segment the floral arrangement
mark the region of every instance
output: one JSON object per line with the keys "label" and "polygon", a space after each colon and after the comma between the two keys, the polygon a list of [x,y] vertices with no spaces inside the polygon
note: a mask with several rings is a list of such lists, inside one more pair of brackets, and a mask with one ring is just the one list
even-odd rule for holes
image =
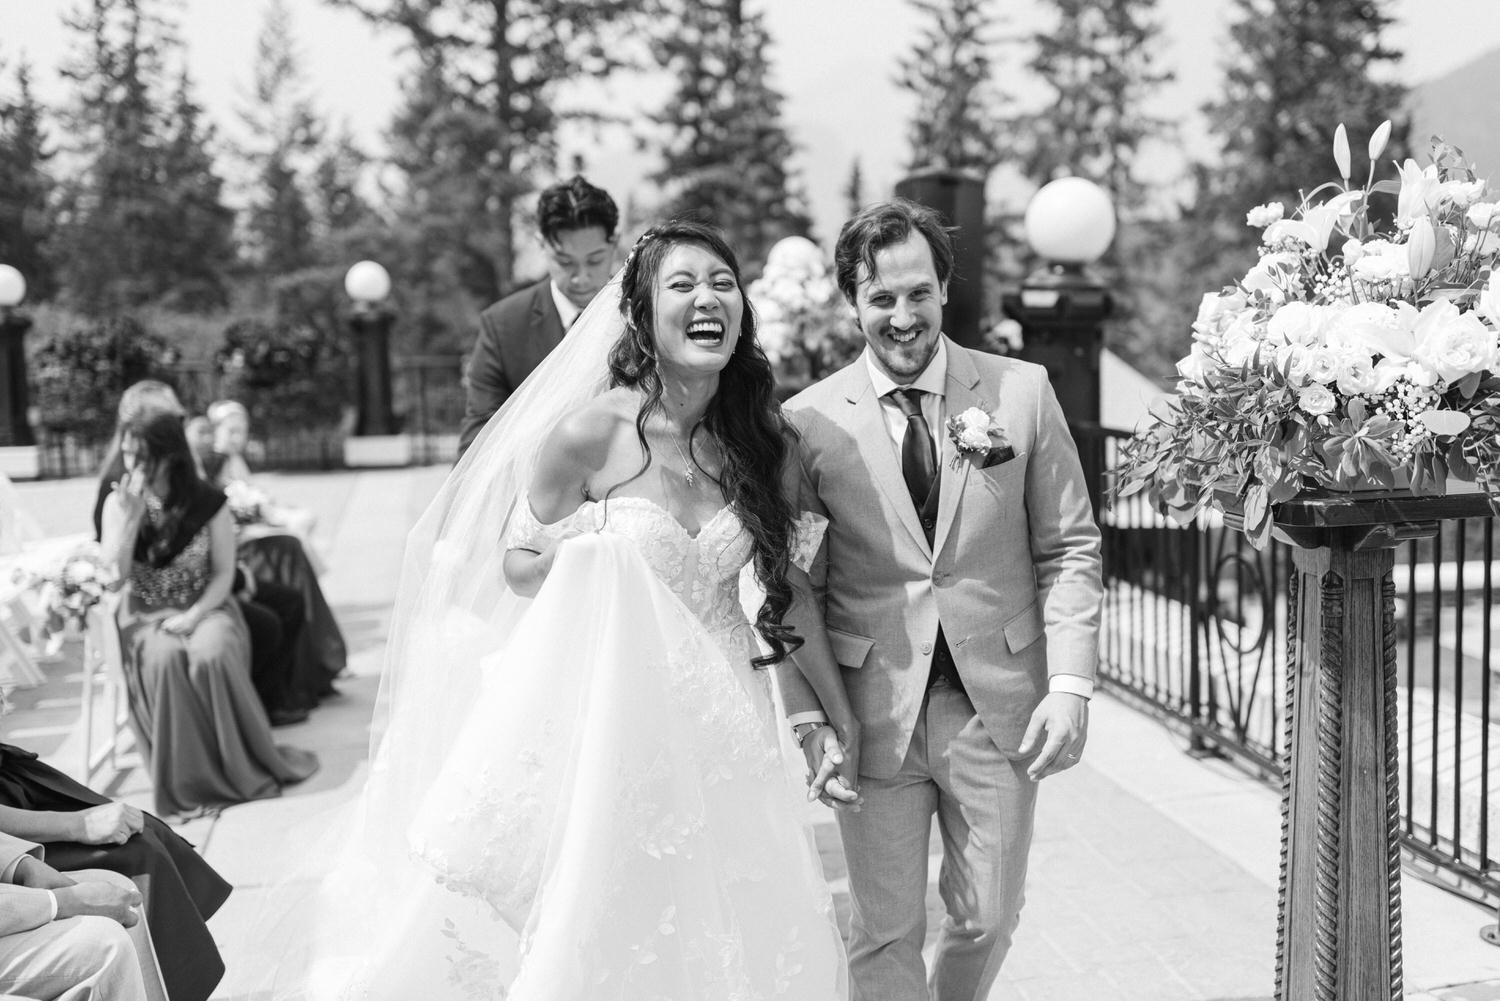
{"label": "floral arrangement", "polygon": [[268,495],[263,491],[243,480],[234,480],[227,483],[224,488],[227,504],[233,518],[237,525],[245,525],[257,523],[264,520],[271,501]]}
{"label": "floral arrangement", "polygon": [[31,574],[18,570],[16,583],[37,589],[43,621],[41,630],[44,649],[48,655],[54,655],[61,646],[64,630],[69,619],[81,626],[86,614],[119,584],[119,575],[113,563],[104,559],[96,543],[85,543],[68,555],[54,569]]}
{"label": "floral arrangement", "polygon": [[[1290,219],[1279,202],[1250,210],[1246,222],[1262,230],[1260,260],[1239,282],[1202,298],[1190,352],[1178,365],[1178,390],[1124,448],[1110,492],[1114,500],[1145,491],[1151,504],[1184,525],[1206,507],[1238,504],[1251,541],[1263,546],[1271,531],[1271,507],[1308,490],[1340,491],[1405,486],[1419,495],[1443,494],[1450,478],[1473,482],[1493,499],[1500,493],[1500,289],[1500,203],[1455,147],[1434,138],[1431,165],[1406,160],[1395,179],[1375,181],[1376,164],[1390,134],[1387,121],[1369,139],[1370,174],[1362,186],[1350,186],[1350,148],[1343,124],[1337,127],[1332,151],[1341,177],[1308,193]],[[1394,215],[1383,218],[1371,202],[1373,194],[1396,195]]]}
{"label": "floral arrangement", "polygon": [[955,451],[951,461],[953,468],[957,469],[966,457],[984,461],[993,448],[1003,448],[1008,446],[1001,424],[981,407],[972,407],[959,414],[949,418],[947,422],[947,432]]}
{"label": "floral arrangement", "polygon": [[864,339],[854,324],[852,313],[843,298],[817,246],[803,237],[790,237],[778,242],[769,253],[763,274],[749,285],[747,293],[756,313],[758,339],[769,360],[794,383],[811,383],[852,360],[863,349]]}

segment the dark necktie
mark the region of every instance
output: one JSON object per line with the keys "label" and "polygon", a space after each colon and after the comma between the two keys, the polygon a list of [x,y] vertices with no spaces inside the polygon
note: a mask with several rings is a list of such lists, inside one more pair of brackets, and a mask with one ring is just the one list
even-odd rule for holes
{"label": "dark necktie", "polygon": [[936,461],[935,448],[929,426],[922,412],[920,401],[923,391],[910,389],[897,389],[890,393],[906,418],[907,424],[901,447],[903,475],[917,511],[923,512],[936,475]]}

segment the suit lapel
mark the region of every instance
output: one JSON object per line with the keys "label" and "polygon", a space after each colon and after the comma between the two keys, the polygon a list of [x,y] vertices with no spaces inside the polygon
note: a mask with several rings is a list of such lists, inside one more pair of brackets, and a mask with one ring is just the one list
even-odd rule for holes
{"label": "suit lapel", "polygon": [[532,327],[542,344],[542,350],[544,354],[557,346],[566,334],[552,294],[550,280],[544,280],[537,285],[532,302]]}
{"label": "suit lapel", "polygon": [[846,399],[851,406],[850,429],[866,464],[876,481],[889,498],[901,521],[923,552],[930,557],[932,552],[907,488],[885,421],[880,402],[874,391],[863,358],[855,362],[846,391]]}
{"label": "suit lapel", "polygon": [[[947,449],[947,456],[940,459],[940,496],[933,548],[934,553],[941,552],[955,515],[972,463],[966,457],[953,462],[957,454],[951,441],[947,441],[946,426],[932,429],[938,438],[940,457]],[[986,401],[980,396],[979,373],[968,351],[950,340],[947,345],[948,359],[944,406],[944,422],[971,407],[980,407],[994,414],[994,401]]]}

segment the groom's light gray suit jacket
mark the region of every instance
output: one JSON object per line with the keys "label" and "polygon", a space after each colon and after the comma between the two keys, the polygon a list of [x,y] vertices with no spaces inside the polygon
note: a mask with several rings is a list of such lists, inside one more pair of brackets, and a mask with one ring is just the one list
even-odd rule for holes
{"label": "groom's light gray suit jacket", "polygon": [[978,459],[951,460],[955,450],[943,427],[933,427],[940,455],[941,489],[933,543],[929,543],[909,494],[864,357],[791,399],[787,410],[802,436],[800,507],[827,517],[830,524],[811,574],[854,710],[862,725],[861,774],[888,779],[902,766],[924,696],[940,622],[965,688],[989,735],[1002,751],[1015,751],[1037,704],[1047,692],[1049,674],[1095,675],[1102,590],[1098,532],[1073,440],[1042,366],[964,349],[949,339],[944,419],[977,406],[999,420],[1015,456],[984,469]]}

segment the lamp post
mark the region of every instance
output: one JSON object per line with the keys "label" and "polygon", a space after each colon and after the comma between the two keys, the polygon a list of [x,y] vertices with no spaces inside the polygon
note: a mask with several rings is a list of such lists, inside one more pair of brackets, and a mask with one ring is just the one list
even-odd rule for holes
{"label": "lamp post", "polygon": [[12,266],[0,264],[0,397],[0,446],[32,446],[35,442],[27,417],[28,402],[27,369],[24,348],[24,338],[33,321],[18,309],[26,293],[26,283],[20,272]]}
{"label": "lamp post", "polygon": [[387,271],[377,262],[366,260],[354,264],[345,275],[344,287],[354,304],[348,321],[354,337],[357,354],[357,422],[352,437],[345,440],[345,463],[351,466],[381,466],[404,465],[410,461],[410,446],[405,436],[400,435],[392,408],[392,385],[389,340],[394,314],[385,303],[392,286]]}
{"label": "lamp post", "polygon": [[1027,242],[1045,263],[1026,278],[1018,292],[1002,296],[1002,310],[1023,327],[1019,357],[1044,365],[1065,412],[1074,422],[1097,424],[1100,416],[1099,364],[1103,337],[1102,324],[1112,310],[1111,296],[1085,268],[1105,253],[1116,231],[1112,200],[1100,187],[1082,178],[1070,177],[1054,180],[1040,189],[1028,204],[1023,221]]}
{"label": "lamp post", "polygon": [[1022,343],[1017,356],[1044,366],[1059,401],[1074,430],[1096,514],[1100,509],[1104,462],[1103,439],[1095,432],[1101,416],[1100,358],[1103,344],[1103,323],[1113,308],[1109,292],[1085,269],[1108,249],[1116,229],[1112,200],[1104,190],[1086,179],[1066,176],[1043,186],[1032,198],[1023,217],[1027,242],[1045,263],[1025,279],[1019,291],[1002,296],[1002,310],[1022,327]]}
{"label": "lamp post", "polygon": [[933,209],[953,227],[954,263],[943,318],[943,331],[957,342],[969,347],[979,347],[983,339],[983,295],[985,250],[984,177],[979,172],[942,168],[914,172],[897,183],[895,189],[897,195]]}
{"label": "lamp post", "polygon": [[15,478],[35,478],[40,472],[34,435],[28,417],[29,397],[24,338],[33,321],[19,309],[26,292],[26,283],[21,273],[12,266],[0,264],[0,472]]}

